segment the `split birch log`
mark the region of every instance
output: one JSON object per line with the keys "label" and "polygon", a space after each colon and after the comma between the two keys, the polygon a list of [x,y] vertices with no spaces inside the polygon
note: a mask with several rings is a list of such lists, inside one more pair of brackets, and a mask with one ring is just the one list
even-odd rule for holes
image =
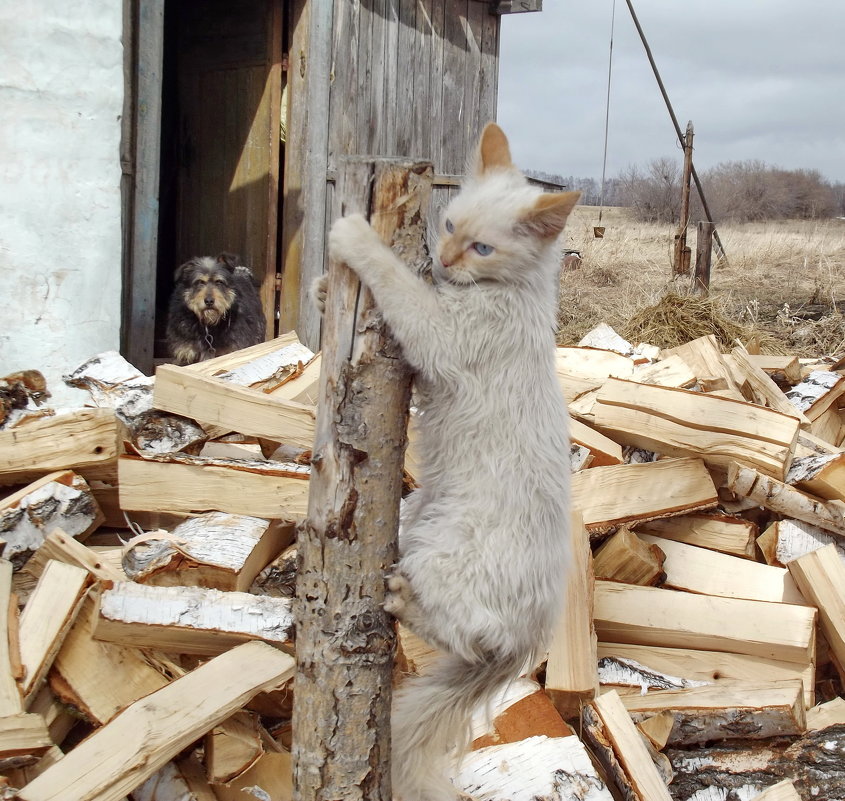
{"label": "split birch log", "polygon": [[768,565],[785,566],[799,557],[832,543],[835,545],[840,558],[845,565],[845,542],[839,537],[802,521],[784,519],[771,524],[757,540],[757,545]]}
{"label": "split birch log", "polygon": [[592,460],[589,466],[593,467],[604,466],[622,463],[622,447],[611,439],[578,420],[570,417],[569,424],[569,430],[571,442],[587,448],[592,456]]}
{"label": "split birch log", "polygon": [[94,636],[98,639],[139,647],[152,648],[168,653],[188,653],[202,655],[216,655],[244,641],[258,639],[289,652],[293,651],[293,616],[289,599],[253,595],[241,592],[226,592],[198,587],[157,587],[121,581],[101,594]]}
{"label": "split birch log", "polygon": [[[315,799],[387,801],[391,798],[388,742],[391,676],[396,643],[394,627],[383,609],[385,571],[396,559],[396,535],[410,392],[410,371],[378,322],[371,295],[347,268],[331,264],[323,330],[323,365],[307,519],[299,531],[300,570],[297,579],[297,670],[294,688],[293,728],[298,734],[293,746],[294,790],[302,801]],[[361,212],[369,216],[375,231],[398,251],[406,262],[421,262],[426,213],[433,172],[430,163],[350,160],[343,165],[336,196],[345,213]]]}
{"label": "split birch log", "polygon": [[734,461],[740,461],[779,479],[785,479],[798,434],[799,423],[796,417],[745,402],[687,390],[638,384],[633,382],[610,378],[601,387],[593,410],[596,426],[618,442],[671,456],[697,456],[714,465],[727,465]]}
{"label": "split birch log", "polygon": [[747,683],[650,692],[645,695],[625,695],[621,700],[635,724],[658,712],[669,711],[673,716],[674,724],[668,738],[669,745],[693,745],[721,739],[744,738],[762,739],[778,735],[797,735],[805,730],[805,716],[803,700],[803,686],[800,680],[775,684]]}
{"label": "split birch log", "polygon": [[219,801],[218,797],[207,781],[204,768],[197,758],[192,756],[178,762],[169,762],[129,794],[131,801],[189,801]]}
{"label": "split birch log", "polygon": [[800,489],[826,500],[836,500],[845,501],[845,452],[837,455],[824,455],[794,462],[787,479],[788,483],[797,485]]}
{"label": "split birch log", "polygon": [[724,360],[716,339],[715,335],[710,334],[691,341],[675,348],[666,349],[661,352],[661,358],[665,359],[673,355],[679,356],[688,364],[700,382],[705,379],[712,378],[723,378],[730,390],[740,393],[740,387],[736,384],[731,370]]}
{"label": "split birch log", "polygon": [[827,371],[814,371],[785,395],[799,411],[812,421],[817,419],[845,394],[845,375]]}
{"label": "split birch log", "polygon": [[4,557],[20,567],[43,542],[46,536],[55,528],[61,528],[71,536],[84,538],[99,526],[104,517],[86,481],[74,472],[67,470],[50,473],[0,501],[0,536],[6,543]]}
{"label": "split birch log", "polygon": [[88,478],[110,471],[116,460],[120,449],[117,421],[114,411],[107,409],[78,409],[21,425],[15,428],[0,431],[0,485],[32,482],[46,473],[73,468]]}
{"label": "split birch log", "polygon": [[[630,790],[630,796],[637,801],[671,801],[671,797],[662,777],[653,762],[641,735],[633,723],[618,694],[613,690],[601,696],[584,708],[593,714],[587,716],[587,725],[592,727],[594,737],[597,729],[600,726],[606,742],[611,745],[616,762],[623,769],[627,786],[620,787],[621,791]],[[620,772],[605,764],[612,776],[618,776]],[[601,761],[602,755],[600,751],[598,755]]]}
{"label": "split birch log", "polygon": [[267,751],[247,771],[227,784],[214,786],[214,796],[208,801],[244,801],[251,796],[261,799],[266,798],[272,801],[292,801],[293,797],[291,753],[285,751]]}
{"label": "split birch log", "polygon": [[127,576],[136,582],[159,586],[199,586],[227,591],[247,591],[258,573],[294,539],[294,529],[291,523],[272,522],[261,518],[212,512],[185,521],[159,540],[151,533],[124,554],[123,563]]}
{"label": "split birch log", "polygon": [[734,348],[728,358],[749,387],[752,401],[760,405],[764,405],[782,413],[797,417],[802,426],[809,426],[810,422],[786,397],[774,381],[759,367],[753,362],[743,348]]}
{"label": "split birch log", "polygon": [[65,757],[19,791],[20,801],[118,801],[158,770],[190,744],[245,704],[257,693],[280,685],[292,676],[294,667],[293,658],[262,643],[253,642],[241,645],[217,657],[158,691],[134,703],[68,753]]}
{"label": "split birch log", "polygon": [[786,484],[740,464],[734,463],[729,466],[727,477],[727,488],[739,496],[750,499],[761,506],[784,516],[797,519],[834,533],[840,536],[845,536],[845,504],[835,501],[824,502]]}
{"label": "split birch log", "polygon": [[816,801],[839,801],[845,797],[845,726],[838,726],[821,731],[807,733],[798,739],[785,737],[761,741],[729,741],[687,750],[669,748],[665,751],[676,774],[671,786],[675,801],[696,801],[713,798],[712,792],[716,787],[721,792],[716,798],[725,798],[730,791],[737,797],[748,798],[750,793],[762,792],[783,779],[791,779],[801,798]]}
{"label": "split birch log", "polygon": [[576,736],[558,737],[535,736],[521,741],[488,747],[470,753],[461,760],[460,773],[453,779],[457,787],[472,798],[482,798],[486,801],[574,801],[612,801],[613,797],[592,763],[585,747]]}
{"label": "split birch log", "polygon": [[0,718],[16,715],[23,712],[23,702],[20,690],[14,678],[9,635],[9,614],[12,584],[12,565],[8,560],[0,559]]}
{"label": "split birch log", "polygon": [[758,795],[754,797],[751,801],[802,801],[791,779],[785,779],[768,788]]}
{"label": "split birch log", "polygon": [[640,534],[645,543],[658,547],[665,555],[664,570],[666,587],[715,596],[804,605],[808,603],[785,568],[774,567],[647,534]]}
{"label": "split birch log", "polygon": [[770,376],[782,376],[784,381],[790,384],[794,384],[799,383],[801,379],[800,364],[797,356],[785,355],[786,356],[745,354],[750,363],[761,369]]}
{"label": "split birch log", "polygon": [[211,784],[227,784],[247,771],[264,753],[260,731],[261,727],[258,717],[244,710],[240,710],[225,721],[223,725],[214,728],[205,736],[204,743],[205,764],[208,778]]}
{"label": "split birch log", "polygon": [[790,562],[788,568],[804,596],[818,608],[820,626],[833,654],[834,661],[842,676],[845,665],[845,568],[834,545],[830,544]]}
{"label": "split birch log", "polygon": [[647,543],[636,534],[623,527],[605,541],[596,551],[593,565],[596,578],[612,580],[624,583],[651,586],[662,584],[665,579],[663,567],[665,555],[658,546]]}
{"label": "split birch log", "polygon": [[676,355],[672,355],[666,358],[648,365],[637,367],[630,378],[639,383],[650,384],[680,388],[692,388],[698,379],[683,359]]}
{"label": "split birch log", "polygon": [[[718,503],[717,490],[702,460],[694,458],[685,458],[638,464],[627,464],[592,468],[572,475],[572,506],[582,514],[585,526],[592,536],[608,532],[622,524],[643,520],[648,520],[712,508]],[[672,487],[671,495],[666,493],[667,485]]]}
{"label": "split birch log", "polygon": [[678,689],[694,686],[729,684],[740,682],[784,682],[800,680],[804,686],[805,707],[812,707],[814,703],[815,669],[811,662],[804,664],[774,660],[750,655],[680,648],[600,642],[598,646],[599,672],[602,684],[644,689]]}
{"label": "split birch log", "polygon": [[680,542],[752,560],[756,558],[755,542],[759,531],[755,524],[742,518],[717,514],[691,514],[677,517],[648,521],[637,525],[637,533],[645,533]]}
{"label": "split birch log", "polygon": [[816,610],[811,607],[701,595],[656,588],[597,581],[595,588],[595,626],[600,641],[732,652],[797,663],[806,666],[814,657]]}
{"label": "split birch log", "polygon": [[596,636],[592,621],[593,613],[593,574],[589,538],[579,515],[573,513],[570,534],[572,543],[570,563],[564,580],[567,588],[563,614],[559,617],[553,636],[547,661],[545,689],[563,718],[576,715],[582,703],[594,697],[598,686],[596,646]]}
{"label": "split birch log", "polygon": [[21,660],[25,673],[21,686],[26,705],[46,678],[49,669],[81,607],[90,578],[88,572],[80,568],[53,560],[47,565],[21,616],[20,625],[20,638]]}
{"label": "split birch log", "polygon": [[239,460],[207,459],[171,453],[166,457],[145,458],[127,456],[119,459],[120,502],[123,509],[168,512],[202,513],[213,510],[272,519],[301,520],[307,509],[309,467],[296,464],[261,461],[248,462]]}

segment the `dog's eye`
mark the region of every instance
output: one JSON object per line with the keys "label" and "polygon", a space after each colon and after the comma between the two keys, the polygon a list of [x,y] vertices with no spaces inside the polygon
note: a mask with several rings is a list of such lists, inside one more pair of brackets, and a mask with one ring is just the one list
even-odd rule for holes
{"label": "dog's eye", "polygon": [[490,255],[494,249],[493,247],[484,243],[478,242],[474,242],[472,245],[473,248],[479,255],[484,256]]}
{"label": "dog's eye", "polygon": [[455,227],[454,229],[454,225],[450,219],[446,219],[445,223],[445,227],[448,233],[454,233]]}
{"label": "dog's eye", "polygon": [[216,279],[215,282],[216,285],[222,287],[226,286],[226,282],[224,280],[220,279]]}

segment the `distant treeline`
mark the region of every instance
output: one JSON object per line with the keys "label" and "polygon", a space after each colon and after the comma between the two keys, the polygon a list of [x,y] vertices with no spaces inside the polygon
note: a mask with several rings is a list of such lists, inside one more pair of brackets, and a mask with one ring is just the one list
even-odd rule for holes
{"label": "distant treeline", "polygon": [[[786,170],[770,166],[760,161],[724,162],[711,169],[698,173],[713,217],[718,221],[745,222],[778,219],[819,219],[845,215],[845,183],[828,183],[817,170]],[[605,183],[603,202],[605,206],[629,206],[641,221],[665,223],[677,222],[680,212],[682,165],[680,161],[662,157],[649,163],[644,167],[632,166]],[[593,178],[556,175],[528,170],[528,175],[582,192],[581,204],[600,205],[601,183]],[[694,185],[691,192],[691,220],[704,219]]]}

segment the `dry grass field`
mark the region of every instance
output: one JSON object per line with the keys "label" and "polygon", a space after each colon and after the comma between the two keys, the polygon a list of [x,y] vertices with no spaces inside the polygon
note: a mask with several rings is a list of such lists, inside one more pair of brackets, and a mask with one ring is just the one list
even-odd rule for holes
{"label": "dry grass field", "polygon": [[[740,339],[758,335],[765,350],[797,353],[802,356],[845,355],[845,220],[834,219],[823,221],[779,221],[719,226],[718,231],[728,256],[728,264],[713,262],[710,307],[719,316],[741,327]],[[605,209],[601,222],[606,228],[604,239],[593,238],[593,227],[598,221],[598,208],[578,206],[569,222],[563,240],[565,247],[582,251],[582,267],[562,274],[558,340],[562,344],[571,344],[602,320],[630,338],[638,339],[644,312],[668,293],[687,294],[689,280],[670,280],[674,229],[670,226],[636,222],[623,208]],[[687,236],[695,258],[695,226]],[[673,343],[654,341],[664,347]]]}

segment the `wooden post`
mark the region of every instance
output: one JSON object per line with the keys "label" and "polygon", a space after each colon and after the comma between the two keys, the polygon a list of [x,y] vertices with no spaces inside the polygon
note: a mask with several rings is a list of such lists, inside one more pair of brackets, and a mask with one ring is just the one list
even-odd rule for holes
{"label": "wooden post", "polygon": [[686,130],[686,134],[684,138],[684,161],[680,215],[678,232],[675,237],[675,245],[673,271],[674,275],[688,275],[690,264],[690,251],[686,243],[686,235],[689,213],[690,181],[691,181],[693,128],[692,122],[689,121]]}
{"label": "wooden post", "polygon": [[[294,798],[303,801],[391,801],[389,721],[395,632],[392,619],[383,611],[385,571],[394,564],[411,376],[396,344],[389,338],[375,311],[371,295],[346,266],[331,263],[324,326],[322,376],[307,518],[299,532],[299,561],[295,610],[297,622],[293,723]],[[338,210],[368,214],[375,230],[409,263],[422,262],[425,216],[433,175],[431,163],[351,159],[340,165],[337,190]]]}
{"label": "wooden post", "polygon": [[697,229],[697,241],[695,266],[692,289],[694,294],[706,295],[709,291],[713,234],[715,229],[715,224],[707,221],[699,221]]}

